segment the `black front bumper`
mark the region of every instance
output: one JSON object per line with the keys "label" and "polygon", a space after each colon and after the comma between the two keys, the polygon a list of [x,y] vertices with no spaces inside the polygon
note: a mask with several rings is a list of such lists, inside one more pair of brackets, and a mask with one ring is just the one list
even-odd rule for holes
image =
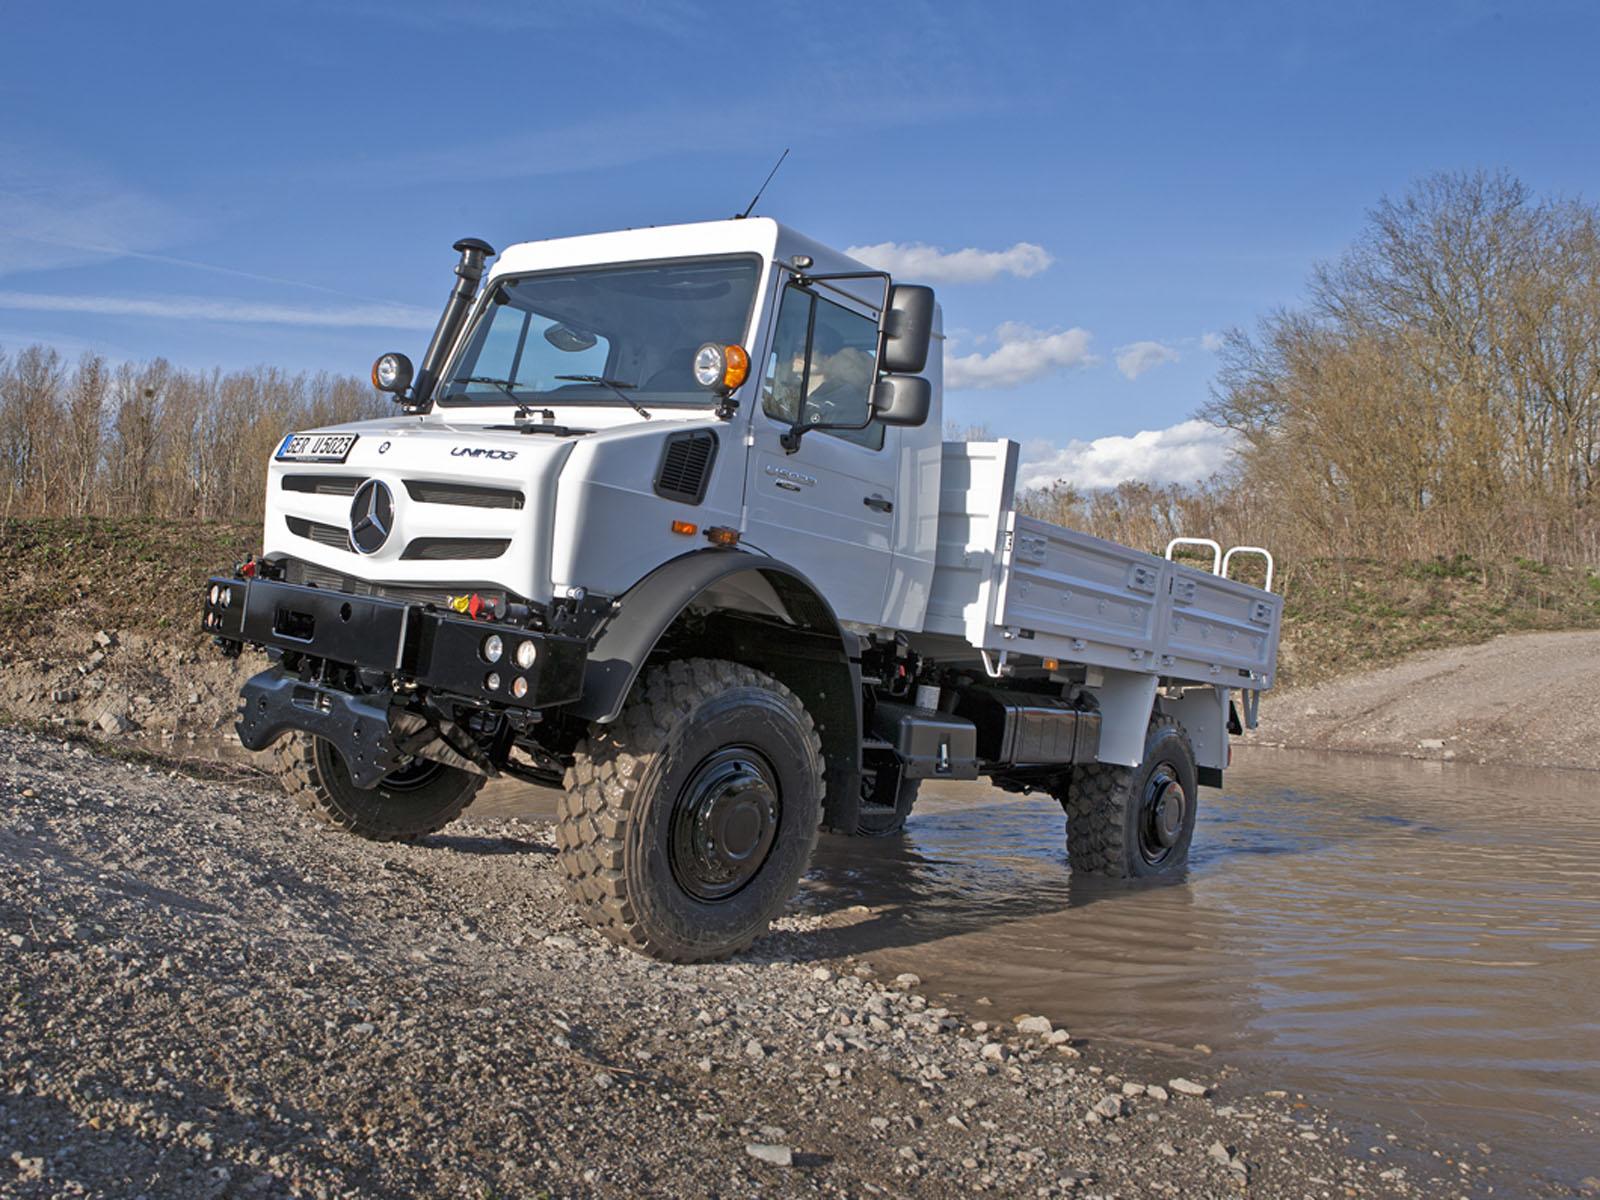
{"label": "black front bumper", "polygon": [[[581,695],[587,645],[583,639],[527,630],[504,622],[487,622],[439,612],[424,605],[260,578],[213,577],[207,584],[202,628],[226,642],[244,643],[375,673],[483,706],[533,710],[576,701]],[[499,635],[504,648],[498,662],[488,662],[483,647],[490,635]],[[518,647],[527,641],[534,644],[534,662],[526,669],[515,666]],[[527,688],[519,697],[514,686],[521,679]]]}

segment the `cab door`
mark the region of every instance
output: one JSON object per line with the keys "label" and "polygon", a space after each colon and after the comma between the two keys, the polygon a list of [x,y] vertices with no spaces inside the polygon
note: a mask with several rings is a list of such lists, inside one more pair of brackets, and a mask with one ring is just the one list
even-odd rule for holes
{"label": "cab door", "polygon": [[[883,627],[894,546],[899,431],[871,420],[871,395],[877,376],[877,320],[868,307],[791,283],[784,285],[761,386],[761,410],[755,414],[746,488],[746,543],[798,568],[823,592],[841,621]],[[791,453],[781,439],[798,422],[811,428]]]}

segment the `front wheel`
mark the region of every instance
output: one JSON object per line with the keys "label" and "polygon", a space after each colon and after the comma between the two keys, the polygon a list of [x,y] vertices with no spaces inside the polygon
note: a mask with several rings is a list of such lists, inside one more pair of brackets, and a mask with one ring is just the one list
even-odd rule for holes
{"label": "front wheel", "polygon": [[689,659],[646,670],[614,723],[595,725],[567,771],[558,827],[558,856],[569,892],[588,922],[618,944],[670,962],[696,962],[724,958],[748,947],[784,908],[806,868],[817,838],[823,790],[821,743],[809,714],[792,691],[761,671],[723,660]]}
{"label": "front wheel", "polygon": [[1198,780],[1192,745],[1183,727],[1170,717],[1157,714],[1149,726],[1143,759],[1137,767],[1097,764],[1075,768],[1070,784],[1060,800],[1067,814],[1067,844],[1072,871],[1122,879],[1176,874],[1186,863],[1197,814]]}
{"label": "front wheel", "polygon": [[303,809],[336,828],[376,841],[412,841],[442,829],[461,814],[484,784],[484,777],[420,758],[384,778],[373,788],[358,788],[352,783],[343,759],[331,743],[301,731],[282,737],[273,748],[277,773],[288,792]]}

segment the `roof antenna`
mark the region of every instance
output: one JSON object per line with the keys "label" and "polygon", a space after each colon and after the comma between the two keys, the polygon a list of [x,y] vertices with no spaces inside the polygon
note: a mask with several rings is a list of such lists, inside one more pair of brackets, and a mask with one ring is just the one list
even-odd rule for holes
{"label": "roof antenna", "polygon": [[737,215],[732,219],[746,219],[750,214],[766,189],[771,180],[790,152],[786,147],[772,169],[744,211]]}

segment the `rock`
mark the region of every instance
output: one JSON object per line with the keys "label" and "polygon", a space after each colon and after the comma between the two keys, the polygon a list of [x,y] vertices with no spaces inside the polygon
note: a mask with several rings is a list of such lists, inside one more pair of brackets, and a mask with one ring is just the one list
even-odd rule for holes
{"label": "rock", "polygon": [[988,1061],[1004,1061],[1008,1056],[1007,1048],[1000,1042],[990,1042],[983,1045],[980,1051],[981,1058]]}
{"label": "rock", "polygon": [[1044,1040],[1050,1045],[1059,1046],[1066,1044],[1070,1039],[1070,1035],[1066,1029],[1054,1029],[1045,1036]]}
{"label": "rock", "polygon": [[749,1039],[744,1046],[743,1051],[746,1057],[755,1061],[763,1060],[766,1056],[766,1050],[757,1039]]}
{"label": "rock", "polygon": [[1170,1080],[1167,1086],[1171,1091],[1182,1095],[1194,1097],[1203,1097],[1209,1094],[1209,1088],[1181,1076]]}
{"label": "rock", "polygon": [[108,734],[118,735],[128,732],[134,727],[132,722],[124,715],[113,710],[107,710],[97,719],[96,724],[102,731]]}
{"label": "rock", "polygon": [[775,1145],[760,1143],[748,1143],[745,1148],[747,1154],[759,1160],[776,1166],[789,1167],[793,1165],[793,1151],[788,1145]]}
{"label": "rock", "polygon": [[817,967],[812,972],[812,978],[817,981],[824,983],[831,982],[834,977],[833,971],[826,967]]}
{"label": "rock", "polygon": [[70,703],[78,699],[78,693],[76,690],[67,688],[53,690],[51,694],[51,701],[57,704],[61,704]]}
{"label": "rock", "polygon": [[108,649],[114,647],[117,643],[117,638],[114,634],[105,630],[101,630],[96,632],[93,638],[94,644],[103,649]]}
{"label": "rock", "polygon": [[1169,1094],[1166,1088],[1156,1085],[1147,1085],[1145,1088],[1145,1094],[1152,1099],[1162,1103],[1168,1102]]}
{"label": "rock", "polygon": [[1592,1176],[1587,1176],[1580,1180],[1578,1186],[1580,1191],[1587,1194],[1591,1194],[1600,1193],[1600,1177]]}
{"label": "rock", "polygon": [[568,951],[577,950],[578,944],[574,938],[564,935],[548,935],[543,940],[543,945],[553,949]]}
{"label": "rock", "polygon": [[1421,739],[1418,744],[1419,748],[1423,750],[1427,750],[1436,751],[1444,749],[1445,743],[1443,739]]}
{"label": "rock", "polygon": [[1122,1094],[1126,1097],[1136,1097],[1144,1095],[1147,1090],[1146,1085],[1131,1081],[1125,1081],[1122,1085]]}
{"label": "rock", "polygon": [[1215,1141],[1207,1148],[1207,1156],[1214,1161],[1225,1166],[1230,1164],[1233,1156],[1227,1147],[1220,1141]]}
{"label": "rock", "polygon": [[363,1036],[372,1035],[375,1031],[375,1026],[369,1022],[362,1022],[353,1026],[350,1031],[354,1034]]}
{"label": "rock", "polygon": [[96,669],[103,664],[106,658],[106,654],[102,650],[97,650],[90,653],[86,660],[86,669],[90,671]]}
{"label": "rock", "polygon": [[919,976],[913,973],[903,973],[896,976],[893,982],[895,988],[902,990],[909,990],[920,986],[922,982]]}
{"label": "rock", "polygon": [[1108,1094],[1094,1105],[1093,1111],[1104,1120],[1115,1120],[1124,1114],[1125,1104],[1123,1097],[1113,1094]]}
{"label": "rock", "polygon": [[1051,1022],[1044,1016],[1023,1016],[1016,1021],[1016,1027],[1019,1033],[1037,1035],[1047,1037],[1053,1032]]}

